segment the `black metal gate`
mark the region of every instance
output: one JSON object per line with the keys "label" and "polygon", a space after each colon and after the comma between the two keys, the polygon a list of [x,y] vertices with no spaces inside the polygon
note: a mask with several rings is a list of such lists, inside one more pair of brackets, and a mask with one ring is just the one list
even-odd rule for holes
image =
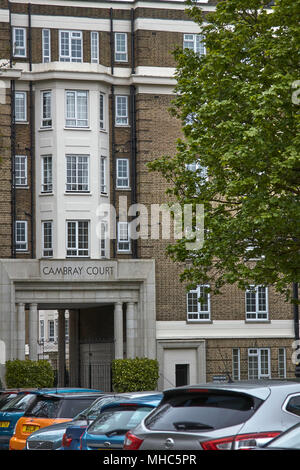
{"label": "black metal gate", "polygon": [[111,367],[114,351],[114,344],[112,340],[102,339],[92,342],[82,342],[80,345],[80,386],[102,390],[106,392],[112,391],[112,384]]}

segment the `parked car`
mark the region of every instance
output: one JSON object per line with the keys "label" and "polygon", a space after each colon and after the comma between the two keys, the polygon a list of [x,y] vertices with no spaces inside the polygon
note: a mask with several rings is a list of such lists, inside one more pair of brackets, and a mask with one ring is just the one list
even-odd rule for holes
{"label": "parked car", "polygon": [[13,434],[15,426],[20,417],[22,417],[25,411],[35,398],[39,391],[36,389],[32,389],[34,390],[21,391],[17,393],[15,397],[6,402],[6,404],[2,405],[0,412],[0,450],[9,450],[9,442]]}
{"label": "parked car", "polygon": [[246,382],[207,384],[181,387],[164,391],[160,406],[142,420],[136,428],[126,434],[124,449],[145,450],[225,450],[248,449],[266,443],[286,429],[299,422],[300,384],[297,380],[285,381],[262,380],[254,382]]}
{"label": "parked car", "polygon": [[114,393],[105,393],[98,398],[86,409],[82,411],[71,420],[45,427],[33,432],[26,440],[26,450],[63,450],[62,446],[63,438],[69,428],[73,431],[68,436],[66,440],[67,443],[66,450],[79,450],[80,437],[90,422],[92,422],[100,411],[103,405],[115,399],[119,399],[119,395],[115,395]]}
{"label": "parked car", "polygon": [[136,426],[142,418],[149,414],[153,409],[157,407],[160,402],[162,397],[161,393],[113,402],[108,404],[103,407],[101,412],[97,418],[88,427],[80,438],[80,450],[99,450],[104,449],[119,450],[123,448],[125,435],[127,431]]}
{"label": "parked car", "polygon": [[114,393],[101,397],[92,404],[89,409],[88,409],[83,412],[75,419],[71,423],[67,423],[65,433],[63,437],[61,450],[80,450],[80,438],[83,434],[85,430],[99,415],[104,405],[118,400],[122,400],[152,395],[156,392],[149,392],[134,392],[122,393],[118,394]]}
{"label": "parked car", "polygon": [[66,390],[55,389],[52,391],[39,391],[26,409],[16,423],[14,431],[9,443],[9,450],[21,450],[25,448],[27,437],[33,432],[41,428],[64,421],[69,421],[77,414],[84,409],[99,397],[103,392],[87,389],[87,391],[78,389],[70,391],[72,389]]}
{"label": "parked car", "polygon": [[270,441],[266,444],[258,448],[255,448],[255,450],[300,450],[300,423],[293,426],[276,437]]}

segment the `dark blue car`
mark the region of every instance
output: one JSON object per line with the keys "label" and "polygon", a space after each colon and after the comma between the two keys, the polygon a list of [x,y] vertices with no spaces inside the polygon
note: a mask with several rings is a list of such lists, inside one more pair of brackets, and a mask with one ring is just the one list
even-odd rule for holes
{"label": "dark blue car", "polygon": [[[99,415],[106,404],[121,400],[121,401],[138,397],[146,397],[155,393],[156,392],[129,392],[127,393],[110,393],[105,395],[97,400],[86,410],[78,415],[72,422],[66,423],[65,430],[62,440],[62,445],[60,450],[80,450],[80,439],[87,428]],[[54,433],[50,433],[53,434],[48,439],[54,440]],[[45,434],[43,437],[44,441],[46,440]],[[34,445],[31,441],[28,445]],[[52,446],[50,443],[44,445]],[[58,434],[61,430],[57,430]]]}
{"label": "dark blue car", "polygon": [[21,391],[13,398],[6,403],[0,410],[0,450],[9,450],[9,442],[14,433],[15,427],[18,421],[24,414],[28,408],[37,398],[40,394],[49,393],[60,393],[82,391],[80,392],[89,391],[98,391],[98,390],[70,388],[46,388],[42,389],[30,389],[25,391]]}
{"label": "dark blue car", "polygon": [[80,439],[81,443],[80,450],[93,450],[110,449],[112,450],[123,449],[125,434],[139,424],[142,419],[158,406],[162,398],[161,392],[156,394],[113,402],[108,404],[103,407],[101,412],[98,417],[86,430]]}

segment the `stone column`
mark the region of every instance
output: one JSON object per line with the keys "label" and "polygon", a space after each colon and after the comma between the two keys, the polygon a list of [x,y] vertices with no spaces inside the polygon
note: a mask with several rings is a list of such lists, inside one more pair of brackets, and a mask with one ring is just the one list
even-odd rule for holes
{"label": "stone column", "polygon": [[78,373],[79,369],[79,354],[78,347],[79,349],[78,338],[78,310],[69,310],[69,370],[70,386],[75,387],[79,387],[79,377]]}
{"label": "stone column", "polygon": [[58,386],[60,387],[64,387],[65,385],[65,310],[58,310]]}
{"label": "stone column", "polygon": [[128,302],[127,304],[126,317],[126,357],[129,358],[134,358],[135,354],[135,345],[136,329],[135,310],[135,306],[133,302]]}
{"label": "stone column", "polygon": [[37,349],[38,339],[38,315],[37,304],[33,303],[30,304],[29,313],[29,359],[35,361],[38,359]]}
{"label": "stone column", "polygon": [[115,352],[115,359],[123,359],[123,315],[122,302],[116,302],[114,306],[114,330]]}
{"label": "stone column", "polygon": [[23,303],[18,303],[17,306],[17,358],[21,360],[25,360],[25,304]]}

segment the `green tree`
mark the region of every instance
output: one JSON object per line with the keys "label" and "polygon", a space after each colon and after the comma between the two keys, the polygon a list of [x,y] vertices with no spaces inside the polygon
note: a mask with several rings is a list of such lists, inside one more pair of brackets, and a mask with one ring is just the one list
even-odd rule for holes
{"label": "green tree", "polygon": [[[189,49],[176,49],[175,54],[177,62],[176,78],[177,84],[171,112],[182,121],[183,137],[177,140],[177,155],[162,157],[149,164],[150,170],[161,172],[170,184],[167,192],[182,204],[200,203],[204,205],[204,220],[205,230],[204,243],[201,249],[188,250],[185,238],[168,247],[170,257],[187,265],[181,277],[189,285],[211,283],[211,290],[217,294],[225,283],[237,283],[241,289],[253,284],[273,285],[279,292],[290,293],[291,283],[299,280],[300,254],[300,215],[299,104],[291,96],[299,96],[293,87],[299,77],[299,0],[277,0],[271,11],[267,0],[224,0],[218,3],[216,10],[204,19],[200,7],[189,1],[186,13],[201,27],[206,54],[200,55]],[[197,171],[191,171],[187,164],[193,164]]]}

